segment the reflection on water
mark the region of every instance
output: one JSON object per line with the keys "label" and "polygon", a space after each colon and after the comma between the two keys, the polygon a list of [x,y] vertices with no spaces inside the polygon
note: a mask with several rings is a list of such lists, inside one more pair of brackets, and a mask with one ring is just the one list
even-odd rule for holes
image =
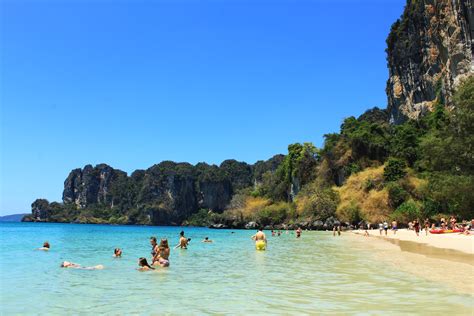
{"label": "reflection on water", "polygon": [[[0,314],[91,314],[96,313],[119,314],[250,314],[316,314],[321,313],[344,314],[398,314],[422,312],[426,314],[452,313],[470,315],[474,297],[453,291],[447,282],[437,282],[411,271],[401,271],[400,266],[420,267],[419,262],[409,256],[399,256],[393,250],[373,249],[363,237],[353,242],[348,236],[336,237],[326,232],[304,232],[302,238],[296,240],[295,235],[269,236],[269,248],[265,251],[256,251],[250,237],[255,231],[244,231],[212,230],[201,228],[184,228],[187,237],[193,238],[188,250],[171,249],[170,268],[147,272],[137,272],[137,258],[150,255],[149,236],[167,237],[172,245],[176,245],[181,227],[153,227],[18,223],[14,224],[0,224],[0,271],[2,277],[0,287]],[[103,263],[105,270],[89,271],[59,268],[59,262],[68,260],[89,266]],[[471,266],[449,261],[447,266],[432,264],[431,275],[443,274],[451,268],[468,275],[462,267]],[[47,239],[53,247],[49,253],[34,250]],[[118,259],[111,258],[115,247],[123,248],[123,257]],[[394,264],[374,258],[374,253],[390,259]],[[206,235],[215,242],[210,244],[200,242]],[[422,257],[424,263],[443,260]],[[393,248],[397,246],[380,241]]]}

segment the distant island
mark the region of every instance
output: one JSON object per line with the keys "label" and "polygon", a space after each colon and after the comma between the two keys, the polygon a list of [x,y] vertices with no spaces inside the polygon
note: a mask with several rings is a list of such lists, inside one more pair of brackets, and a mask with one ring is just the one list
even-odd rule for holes
{"label": "distant island", "polygon": [[[310,143],[289,144],[287,153],[251,164],[228,159],[218,166],[201,163],[195,165],[165,161],[144,170],[136,170],[131,175],[105,164],[73,169],[64,183],[62,203],[38,199],[32,203],[32,214],[24,217],[24,221],[157,225],[193,225],[220,228],[254,228],[258,226],[281,229],[299,226],[310,229],[330,229],[335,225],[357,225],[363,222],[375,223],[385,220],[396,220],[403,224],[415,219],[430,218],[434,221],[452,214],[462,219],[474,218],[474,123],[473,28],[469,21],[469,7],[466,1],[440,1],[425,5],[423,1],[409,1],[400,19],[394,23],[387,39],[387,59],[389,74],[386,90],[388,101],[387,109],[372,108],[357,118],[351,117],[344,119],[339,132],[324,135],[325,141],[321,149]],[[298,119],[296,112],[288,119]]]}

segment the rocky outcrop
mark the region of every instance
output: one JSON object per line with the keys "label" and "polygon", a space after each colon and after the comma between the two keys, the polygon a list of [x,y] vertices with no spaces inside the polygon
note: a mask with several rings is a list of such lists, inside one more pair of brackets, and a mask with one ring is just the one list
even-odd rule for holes
{"label": "rocky outcrop", "polygon": [[[255,166],[233,160],[226,160],[219,166],[200,163],[194,166],[187,163],[177,163],[170,161],[164,161],[145,170],[136,170],[129,176],[124,172],[104,164],[94,166],[90,165],[72,170],[64,182],[63,203],[51,203],[43,199],[36,200],[32,205],[32,215],[25,217],[25,220],[36,221],[63,221],[96,223],[108,222],[122,224],[126,223],[133,224],[178,225],[200,209],[206,209],[220,214],[229,203],[236,190],[252,186],[256,178],[263,172],[275,170],[281,160],[279,155],[267,161],[258,162]],[[222,224],[231,227],[239,227],[244,225],[239,218],[231,219]],[[257,165],[258,175],[253,171]]]}
{"label": "rocky outcrop", "polygon": [[122,177],[126,177],[126,173],[115,169],[105,164],[100,164],[94,167],[87,165],[82,169],[76,169],[72,170],[64,183],[63,200],[64,204],[74,204],[79,208],[84,208],[90,205],[97,205],[112,206],[112,197],[111,188],[114,181]]}
{"label": "rocky outcrop", "polygon": [[473,74],[473,49],[472,42],[474,25],[473,8],[471,0],[408,0],[402,17],[393,24],[387,40],[387,57],[389,73],[386,90],[388,98],[388,109],[391,121],[399,124],[408,118],[415,119],[432,110],[436,104],[441,103],[451,107],[453,93],[458,84],[466,77]]}

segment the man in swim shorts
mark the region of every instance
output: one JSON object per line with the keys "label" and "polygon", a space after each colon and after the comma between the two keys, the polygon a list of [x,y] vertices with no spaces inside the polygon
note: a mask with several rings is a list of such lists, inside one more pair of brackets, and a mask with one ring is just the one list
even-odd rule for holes
{"label": "man in swim shorts", "polygon": [[265,249],[267,244],[267,240],[265,235],[263,232],[262,228],[259,228],[258,232],[254,235],[252,237],[253,240],[255,240],[256,246],[257,249],[261,250]]}

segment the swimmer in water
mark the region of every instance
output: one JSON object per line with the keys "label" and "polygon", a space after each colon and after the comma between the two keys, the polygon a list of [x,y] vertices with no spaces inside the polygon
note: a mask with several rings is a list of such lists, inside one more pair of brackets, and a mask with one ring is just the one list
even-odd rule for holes
{"label": "swimmer in water", "polygon": [[296,231],[296,238],[300,238],[301,236],[301,232],[302,232],[300,228],[298,227]]}
{"label": "swimmer in water", "polygon": [[48,241],[46,241],[43,243],[43,247],[37,249],[40,250],[45,251],[49,251],[50,249],[50,245]]}
{"label": "swimmer in water", "polygon": [[176,248],[187,249],[188,244],[191,239],[189,238],[188,240],[184,235],[184,231],[181,231],[180,233],[180,237],[179,242],[177,246],[174,247]]}
{"label": "swimmer in water", "polygon": [[104,266],[102,265],[98,265],[90,267],[83,267],[79,264],[74,263],[66,261],[65,261],[59,266],[62,268],[72,268],[86,270],[99,270],[104,269]]}
{"label": "swimmer in water", "polygon": [[138,261],[139,268],[136,270],[142,271],[146,271],[155,270],[155,268],[149,265],[146,259],[146,258],[141,257]]}
{"label": "swimmer in water", "polygon": [[211,243],[214,242],[207,237],[204,237],[206,238],[201,242],[206,243]]}
{"label": "swimmer in water", "polygon": [[159,246],[157,248],[157,252],[155,256],[153,257],[152,261],[152,265],[159,265],[162,267],[167,267],[169,266],[169,262],[170,250],[167,239],[161,239]]}
{"label": "swimmer in water", "polygon": [[114,253],[113,257],[114,257],[118,258],[122,256],[122,250],[120,248],[116,248],[114,249]]}

